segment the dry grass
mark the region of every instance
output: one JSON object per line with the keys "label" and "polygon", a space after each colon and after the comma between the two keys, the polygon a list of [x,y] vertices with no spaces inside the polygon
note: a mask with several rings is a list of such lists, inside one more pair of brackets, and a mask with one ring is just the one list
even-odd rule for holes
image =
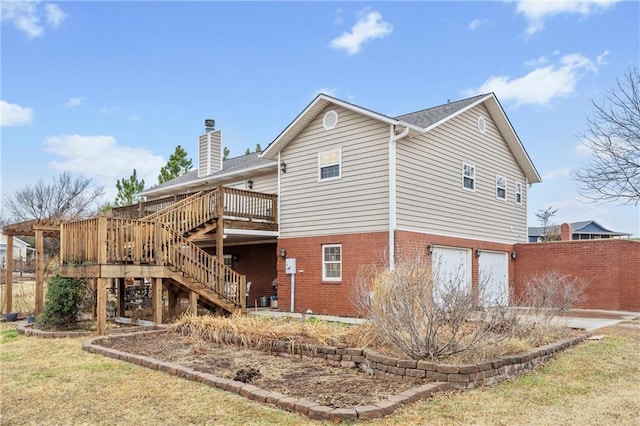
{"label": "dry grass", "polygon": [[[26,314],[34,311],[35,305],[35,281],[29,280],[24,281],[12,282],[13,296],[12,311]],[[4,304],[5,298],[5,293],[6,285],[2,284],[0,287],[0,305],[2,313],[6,313]],[[45,286],[45,295],[46,293],[46,284]]]}
{"label": "dry grass", "polygon": [[[167,424],[320,424],[295,415],[186,380],[81,351],[81,339],[50,340],[16,335],[9,324],[0,324],[0,364],[1,424],[29,425],[58,424],[162,425]],[[535,371],[518,379],[492,387],[440,396],[405,407],[395,415],[371,423],[387,425],[501,424],[508,425],[563,424],[574,425],[608,424],[637,425],[637,414],[640,410],[640,338],[639,320],[604,330],[609,336],[601,341],[582,344]]]}
{"label": "dry grass", "polygon": [[274,345],[291,345],[298,343],[309,346],[320,345],[328,345],[332,346],[344,344],[350,347],[367,347],[372,343],[375,334],[370,325],[350,325],[339,323],[313,320],[301,321],[289,318],[274,318],[243,316],[238,315],[230,317],[184,315],[171,327],[175,331],[186,336],[197,336],[209,341],[221,343],[236,344],[246,347],[264,350],[275,349]]}

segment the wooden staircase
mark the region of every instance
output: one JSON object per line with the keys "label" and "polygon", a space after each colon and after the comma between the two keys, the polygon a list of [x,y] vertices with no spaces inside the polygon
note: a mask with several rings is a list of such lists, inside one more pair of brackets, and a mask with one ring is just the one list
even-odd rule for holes
{"label": "wooden staircase", "polygon": [[215,238],[217,242],[217,253],[222,254],[222,234],[225,227],[233,226],[245,229],[277,230],[277,196],[222,187],[216,188],[114,209],[112,217],[100,217],[61,224],[60,274],[65,276],[103,278],[148,277],[169,280],[172,285],[197,294],[202,304],[218,307],[228,312],[246,311],[246,278],[224,265],[222,259],[207,253],[192,241]]}

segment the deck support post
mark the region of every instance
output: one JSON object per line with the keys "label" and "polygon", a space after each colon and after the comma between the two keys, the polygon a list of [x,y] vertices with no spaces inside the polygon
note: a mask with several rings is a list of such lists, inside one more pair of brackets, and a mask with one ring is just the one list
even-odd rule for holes
{"label": "deck support post", "polygon": [[154,278],[152,285],[152,301],[153,321],[158,325],[162,324],[162,316],[163,300],[162,296],[163,290],[163,282],[162,278]]}
{"label": "deck support post", "polygon": [[178,301],[178,292],[172,288],[170,287],[169,286],[168,295],[168,306],[169,314],[174,317],[177,313]]}
{"label": "deck support post", "polygon": [[222,266],[224,261],[223,245],[224,239],[224,203],[225,199],[224,194],[224,187],[220,184],[217,188],[216,213],[217,218],[216,225],[216,256],[218,261],[216,290],[221,294],[224,290],[224,274]]}
{"label": "deck support post", "polygon": [[5,261],[6,284],[5,287],[5,312],[12,312],[13,306],[12,307],[13,293],[12,287],[13,281],[13,235],[7,235],[7,242]]}
{"label": "deck support post", "polygon": [[96,328],[96,332],[101,335],[105,335],[106,331],[107,301],[107,278],[97,278],[96,291],[97,289],[96,300],[96,311],[97,315]]}
{"label": "deck support post", "polygon": [[190,291],[189,294],[189,313],[192,315],[197,316],[197,312],[198,300],[199,296],[196,292]]}
{"label": "deck support post", "polygon": [[116,278],[117,295],[117,314],[120,318],[125,316],[125,280],[122,278]]}
{"label": "deck support post", "polygon": [[36,277],[35,300],[35,314],[38,315],[43,312],[44,302],[44,235],[42,230],[35,230],[36,256]]}

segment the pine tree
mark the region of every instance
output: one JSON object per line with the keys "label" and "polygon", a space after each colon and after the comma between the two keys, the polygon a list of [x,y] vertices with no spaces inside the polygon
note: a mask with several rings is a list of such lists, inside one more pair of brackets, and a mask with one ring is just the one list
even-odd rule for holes
{"label": "pine tree", "polygon": [[229,156],[230,152],[230,151],[228,147],[224,147],[223,154],[223,160],[227,160]]}
{"label": "pine tree", "polygon": [[118,189],[118,193],[114,202],[113,206],[124,206],[133,204],[134,196],[139,193],[144,189],[144,179],[138,181],[136,169],[133,169],[132,175],[128,179],[124,178],[120,179],[116,182],[116,188]]}
{"label": "pine tree", "polygon": [[177,145],[174,152],[170,157],[166,165],[161,168],[158,178],[158,184],[163,183],[185,174],[190,171],[193,165],[192,163],[192,159],[188,159],[186,151],[179,145]]}
{"label": "pine tree", "polygon": [[257,143],[256,146],[255,152],[257,153],[261,153],[262,151],[262,149],[260,143]]}

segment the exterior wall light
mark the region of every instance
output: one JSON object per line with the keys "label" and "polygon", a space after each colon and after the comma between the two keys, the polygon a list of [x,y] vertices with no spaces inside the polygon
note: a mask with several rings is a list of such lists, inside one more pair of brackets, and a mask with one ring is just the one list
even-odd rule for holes
{"label": "exterior wall light", "polygon": [[475,252],[475,256],[478,260],[479,257],[480,259],[481,253],[480,249],[477,249],[476,247]]}
{"label": "exterior wall light", "polygon": [[280,250],[280,255],[284,260],[286,257],[286,250],[287,249],[283,248],[281,249]]}
{"label": "exterior wall light", "polygon": [[430,257],[433,253],[433,243],[432,245],[431,243],[427,245],[427,252]]}
{"label": "exterior wall light", "polygon": [[512,250],[511,255],[512,260],[515,260],[517,256],[517,254],[514,250],[513,252]]}
{"label": "exterior wall light", "polygon": [[248,180],[247,183],[247,185],[249,189],[253,189],[253,182],[252,180]]}
{"label": "exterior wall light", "polygon": [[280,162],[280,169],[282,173],[286,173],[287,169],[287,165],[284,161],[284,160]]}

